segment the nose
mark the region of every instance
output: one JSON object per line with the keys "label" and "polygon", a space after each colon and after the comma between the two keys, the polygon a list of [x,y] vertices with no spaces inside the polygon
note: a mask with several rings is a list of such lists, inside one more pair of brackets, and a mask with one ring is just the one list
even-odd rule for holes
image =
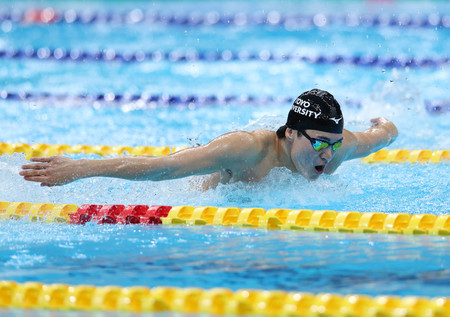
{"label": "nose", "polygon": [[320,156],[324,161],[329,162],[332,158],[334,154],[332,148],[331,150],[331,146],[330,146],[323,150],[323,151]]}

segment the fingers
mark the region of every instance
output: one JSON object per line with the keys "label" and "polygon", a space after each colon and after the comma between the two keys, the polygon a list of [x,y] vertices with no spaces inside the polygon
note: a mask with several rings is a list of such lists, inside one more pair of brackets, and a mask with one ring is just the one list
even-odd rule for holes
{"label": "fingers", "polygon": [[24,165],[23,164],[22,169],[29,169],[38,170],[45,169],[50,165],[46,163],[33,163],[35,164],[30,164]]}
{"label": "fingers", "polygon": [[29,176],[24,176],[24,179],[28,181],[39,182],[41,183],[40,186],[49,187],[57,186],[60,184],[48,182],[50,181],[49,180],[48,176],[44,175],[27,175]]}
{"label": "fingers", "polygon": [[30,161],[35,162],[40,162],[42,163],[27,164],[22,166],[22,169],[36,169],[34,170],[40,169],[44,169],[48,167],[50,162],[53,160],[53,157],[32,157],[30,160]]}
{"label": "fingers", "polygon": [[369,121],[372,123],[376,123],[380,122],[381,118],[377,117],[378,118],[373,118]]}
{"label": "fingers", "polygon": [[19,171],[19,175],[24,176],[47,176],[47,171],[43,169],[38,169],[36,170],[24,170],[20,172]]}
{"label": "fingers", "polygon": [[49,157],[34,157],[30,158],[30,161],[35,162],[43,162],[48,163],[52,161],[53,159],[54,161],[55,156],[51,156]]}
{"label": "fingers", "polygon": [[46,176],[27,176],[23,178],[28,181],[39,182],[48,183],[48,177]]}

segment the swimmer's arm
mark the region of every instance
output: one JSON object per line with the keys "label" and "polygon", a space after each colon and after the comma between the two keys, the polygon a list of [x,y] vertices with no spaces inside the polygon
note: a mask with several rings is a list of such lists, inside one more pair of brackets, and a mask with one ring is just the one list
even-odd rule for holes
{"label": "swimmer's arm", "polygon": [[394,142],[398,135],[398,131],[395,125],[390,121],[384,118],[375,118],[371,120],[372,127],[362,132],[351,132],[347,131],[347,137],[344,133],[344,143],[348,141],[347,147],[346,160],[365,157],[389,145]]}
{"label": "swimmer's arm", "polygon": [[42,158],[32,158],[33,163],[23,166],[20,173],[26,180],[40,182],[42,186],[64,185],[78,179],[98,176],[119,178],[131,180],[151,180],[155,181],[172,179],[195,175],[209,174],[227,168],[232,169],[239,164],[252,162],[260,157],[261,146],[249,132],[235,132],[220,136],[206,145],[188,149],[163,157],[123,157],[97,160],[87,159],[75,160],[65,157],[57,156]]}

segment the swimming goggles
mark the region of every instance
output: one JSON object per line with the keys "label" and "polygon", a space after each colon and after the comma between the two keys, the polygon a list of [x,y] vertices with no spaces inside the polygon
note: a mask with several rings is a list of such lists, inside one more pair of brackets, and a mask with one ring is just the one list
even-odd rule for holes
{"label": "swimming goggles", "polygon": [[309,135],[308,136],[304,130],[298,130],[301,134],[305,136],[311,143],[314,150],[319,151],[328,147],[329,146],[331,146],[333,151],[335,152],[336,151],[341,147],[343,139],[341,139],[333,143],[329,143],[328,141],[312,138]]}

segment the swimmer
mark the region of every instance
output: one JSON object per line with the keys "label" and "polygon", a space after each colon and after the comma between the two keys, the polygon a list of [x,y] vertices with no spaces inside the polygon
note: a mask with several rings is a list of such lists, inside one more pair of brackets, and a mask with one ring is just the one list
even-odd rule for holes
{"label": "swimmer", "polygon": [[204,184],[205,188],[213,187],[220,183],[241,182],[256,182],[262,179],[275,167],[285,167],[293,172],[298,173],[309,180],[314,180],[324,173],[332,174],[344,161],[364,157],[392,143],[399,134],[393,123],[383,118],[371,119],[371,128],[361,132],[351,132],[344,129],[344,121],[340,106],[331,93],[318,89],[313,89],[300,95],[294,102],[288,116],[286,124],[280,127],[276,132],[262,129],[250,132],[238,131],[221,135],[205,145],[186,149],[167,156],[159,157],[122,157],[103,159],[71,159],[63,156],[37,157],[30,159],[33,163],[22,166],[20,174],[26,180],[40,183],[43,186],[57,186],[67,184],[79,179],[93,177],[111,177],[132,180],[142,180],[161,181],[197,175],[209,175]]}

